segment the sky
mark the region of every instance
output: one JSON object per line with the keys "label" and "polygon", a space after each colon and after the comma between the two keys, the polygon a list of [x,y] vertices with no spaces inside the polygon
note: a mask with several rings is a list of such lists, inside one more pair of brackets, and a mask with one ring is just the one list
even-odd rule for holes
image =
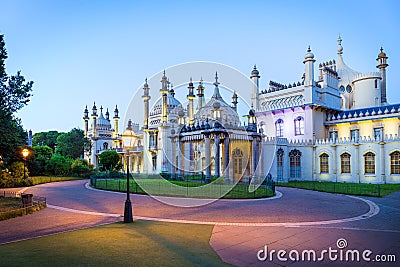
{"label": "sky", "polygon": [[[260,88],[266,89],[270,80],[286,84],[299,81],[304,70],[303,59],[309,44],[318,63],[337,58],[337,38],[339,32],[343,40],[343,57],[347,65],[360,72],[376,71],[376,58],[382,45],[388,56],[387,81],[388,102],[400,103],[400,50],[398,46],[400,39],[400,2],[396,1],[256,1],[88,1],[0,0],[1,13],[0,20],[0,33],[4,34],[9,58],[6,62],[7,74],[14,74],[20,69],[27,80],[34,80],[33,95],[29,104],[18,113],[24,127],[35,132],[53,130],[68,131],[76,127],[83,128],[83,110],[87,104],[90,109],[94,102],[112,110],[117,105],[123,118],[134,95],[145,79],[171,66],[191,61],[208,61],[228,65],[248,76],[256,63],[261,75]],[[141,123],[143,118],[130,113],[133,120]],[[152,88],[151,94],[158,98],[158,88]],[[205,73],[192,73],[197,81]],[[211,87],[206,87],[206,94],[212,92]],[[250,87],[246,97],[250,98]]]}

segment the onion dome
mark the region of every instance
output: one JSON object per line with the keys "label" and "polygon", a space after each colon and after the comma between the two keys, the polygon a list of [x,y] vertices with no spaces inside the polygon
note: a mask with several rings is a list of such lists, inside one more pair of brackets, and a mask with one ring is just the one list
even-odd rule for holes
{"label": "onion dome", "polygon": [[383,48],[381,46],[380,51],[380,53],[378,55],[378,59],[381,58],[387,58],[387,56],[385,52],[383,52]]}

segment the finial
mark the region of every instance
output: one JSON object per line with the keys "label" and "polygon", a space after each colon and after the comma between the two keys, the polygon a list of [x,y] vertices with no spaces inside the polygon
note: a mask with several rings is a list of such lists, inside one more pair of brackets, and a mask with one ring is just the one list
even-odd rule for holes
{"label": "finial", "polygon": [[190,81],[192,84],[192,77],[190,77]]}
{"label": "finial", "polygon": [[165,76],[166,72],[165,73],[165,68],[163,71],[163,76]]}
{"label": "finial", "polygon": [[311,52],[310,46],[309,44],[307,51],[307,52]]}
{"label": "finial", "polygon": [[145,84],[147,84],[147,76],[145,79]]}
{"label": "finial", "polygon": [[100,108],[101,114],[103,110],[103,109],[102,105]]}
{"label": "finial", "polygon": [[256,64],[254,64],[254,68],[252,69],[256,70],[257,69]]}
{"label": "finial", "polygon": [[383,47],[381,45],[380,51],[383,52]]}
{"label": "finial", "polygon": [[342,40],[339,32],[337,43],[338,41],[338,53],[340,56],[343,52],[343,48],[341,44]]}
{"label": "finial", "polygon": [[218,81],[218,75],[216,70],[215,79],[215,84],[219,84]]}

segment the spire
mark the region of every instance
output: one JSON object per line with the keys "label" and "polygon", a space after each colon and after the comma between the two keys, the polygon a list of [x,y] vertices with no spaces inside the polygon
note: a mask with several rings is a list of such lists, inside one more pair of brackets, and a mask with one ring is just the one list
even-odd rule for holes
{"label": "spire", "polygon": [[175,95],[174,88],[173,90],[173,85],[171,82],[170,87],[170,91],[169,91],[172,97],[176,96]]}
{"label": "spire", "polygon": [[251,77],[256,77],[260,78],[259,75],[259,70],[258,72],[257,68],[255,63],[253,69],[251,73]]}
{"label": "spire", "polygon": [[87,104],[84,111],[84,117],[83,118],[84,120],[88,120],[89,118],[89,112],[87,108]]}
{"label": "spire", "polygon": [[101,105],[100,109],[102,115],[103,112],[103,107]]}
{"label": "spire", "polygon": [[216,72],[214,85],[215,86],[214,91],[212,98],[216,99],[220,101],[224,101],[223,100],[220,94],[218,85],[221,84],[218,81],[218,76],[217,72]]}
{"label": "spire", "polygon": [[341,44],[342,40],[340,34],[341,33],[339,33],[337,41],[338,45],[338,55],[342,55],[343,51],[343,48]]}

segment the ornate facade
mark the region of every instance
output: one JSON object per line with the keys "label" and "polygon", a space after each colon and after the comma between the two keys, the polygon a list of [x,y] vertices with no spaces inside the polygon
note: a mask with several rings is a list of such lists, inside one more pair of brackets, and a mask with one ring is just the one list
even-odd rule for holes
{"label": "ornate facade", "polygon": [[[263,177],[270,172],[274,180],[282,181],[295,180],[315,180],[370,183],[400,183],[400,104],[388,104],[386,93],[386,79],[387,57],[382,48],[377,58],[377,72],[361,73],[350,68],[344,63],[342,41],[339,35],[338,44],[337,59],[315,64],[315,57],[309,46],[303,62],[305,69],[299,81],[287,84],[270,81],[267,89],[261,89],[259,72],[255,65],[250,76],[252,84],[250,99],[252,107],[247,116],[247,126],[242,127],[237,110],[238,96],[234,92],[231,106],[222,97],[219,91],[218,75],[215,78],[213,95],[207,103],[205,99],[205,88],[201,79],[197,85],[197,95],[193,81],[188,82],[187,106],[183,106],[179,100],[175,98],[175,92],[164,71],[161,81],[160,98],[150,111],[149,102],[151,98],[149,85],[145,82],[142,95],[144,115],[142,128],[130,122],[129,127],[135,131],[136,144],[131,155],[131,170],[142,173],[159,173],[166,172],[178,177],[189,174],[204,173],[208,180],[212,176],[223,177],[229,181],[259,177]],[[114,113],[114,129],[112,129],[108,113],[97,115],[97,109],[94,104],[92,118],[92,128],[88,127],[89,115],[86,107],[84,114],[85,132],[92,141],[92,152],[86,154],[97,167],[97,156],[106,149],[116,149],[123,155],[121,137],[118,132],[118,109]]]}

